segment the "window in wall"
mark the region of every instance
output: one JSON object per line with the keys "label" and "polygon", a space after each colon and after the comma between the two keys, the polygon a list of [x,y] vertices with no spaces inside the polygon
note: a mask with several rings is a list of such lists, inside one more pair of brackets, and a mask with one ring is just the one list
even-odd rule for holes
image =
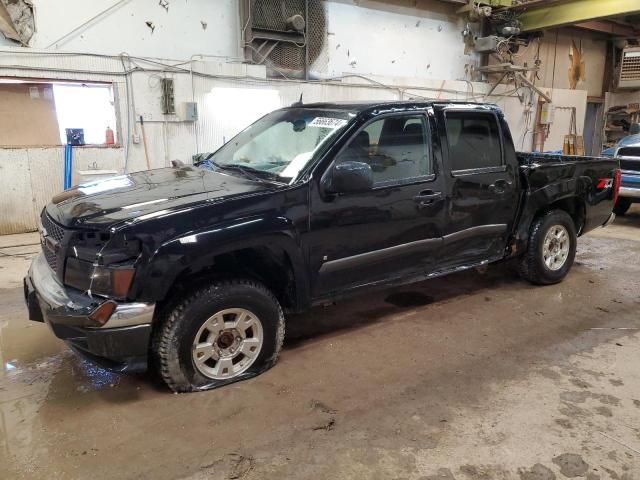
{"label": "window in wall", "polygon": [[502,165],[502,153],[500,136],[496,116],[491,113],[460,111],[446,111],[446,127],[449,150],[449,159],[452,171],[493,167]]}
{"label": "window in wall", "polygon": [[357,134],[339,157],[337,162],[356,161],[368,163],[373,171],[374,183],[379,184],[392,183],[398,181],[432,174],[433,170],[425,119],[421,114],[413,116],[398,116],[386,117],[371,123]]}
{"label": "window in wall", "polygon": [[[84,143],[97,145],[106,143],[106,134],[107,128],[112,129],[115,137],[116,127],[116,119],[112,86],[101,84],[53,84],[53,88],[60,134],[61,143],[67,143],[67,129],[83,129]],[[118,139],[114,138],[114,142]]]}
{"label": "window in wall", "polygon": [[73,129],[80,144],[99,145],[108,143],[107,128],[113,131],[113,144],[118,142],[113,90],[111,84],[96,84],[38,81],[0,78],[0,146],[46,146],[67,144],[67,129]]}

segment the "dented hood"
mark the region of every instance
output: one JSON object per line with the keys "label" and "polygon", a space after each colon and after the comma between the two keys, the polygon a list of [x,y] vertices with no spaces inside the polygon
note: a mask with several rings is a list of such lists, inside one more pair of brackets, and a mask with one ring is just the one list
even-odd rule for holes
{"label": "dented hood", "polygon": [[254,181],[237,176],[193,167],[183,167],[152,170],[108,178],[103,180],[78,185],[55,196],[46,208],[50,216],[57,222],[68,227],[79,227],[108,226],[165,211],[170,211],[205,201],[217,201],[229,198],[277,188],[277,185]]}

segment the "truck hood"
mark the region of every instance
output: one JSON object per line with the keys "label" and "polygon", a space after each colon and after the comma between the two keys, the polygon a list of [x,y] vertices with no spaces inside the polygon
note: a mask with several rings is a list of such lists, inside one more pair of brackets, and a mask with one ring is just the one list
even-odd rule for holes
{"label": "truck hood", "polygon": [[171,211],[201,202],[225,199],[277,188],[276,184],[254,181],[237,176],[193,167],[167,168],[140,172],[78,185],[55,196],[46,208],[50,216],[57,222],[68,227],[103,227],[167,211]]}

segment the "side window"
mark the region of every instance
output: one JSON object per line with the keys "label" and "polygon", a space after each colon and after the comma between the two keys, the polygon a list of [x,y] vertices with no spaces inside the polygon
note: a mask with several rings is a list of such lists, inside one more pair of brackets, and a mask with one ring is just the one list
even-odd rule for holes
{"label": "side window", "polygon": [[355,161],[367,163],[371,166],[375,184],[381,184],[433,174],[430,144],[429,146],[426,123],[423,115],[387,117],[374,121],[358,133],[350,142],[347,147],[336,161],[339,163],[347,161]]}
{"label": "side window", "polygon": [[461,111],[448,111],[445,113],[447,138],[449,149],[449,159],[452,171],[501,166],[503,163],[500,133],[495,115],[490,113]]}

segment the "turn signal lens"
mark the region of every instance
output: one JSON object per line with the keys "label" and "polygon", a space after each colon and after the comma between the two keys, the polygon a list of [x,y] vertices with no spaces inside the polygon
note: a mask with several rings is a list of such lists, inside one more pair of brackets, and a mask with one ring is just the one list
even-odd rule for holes
{"label": "turn signal lens", "polygon": [[89,315],[89,319],[93,321],[102,326],[109,320],[111,316],[114,312],[116,308],[116,303],[108,301],[102,304],[98,307]]}

